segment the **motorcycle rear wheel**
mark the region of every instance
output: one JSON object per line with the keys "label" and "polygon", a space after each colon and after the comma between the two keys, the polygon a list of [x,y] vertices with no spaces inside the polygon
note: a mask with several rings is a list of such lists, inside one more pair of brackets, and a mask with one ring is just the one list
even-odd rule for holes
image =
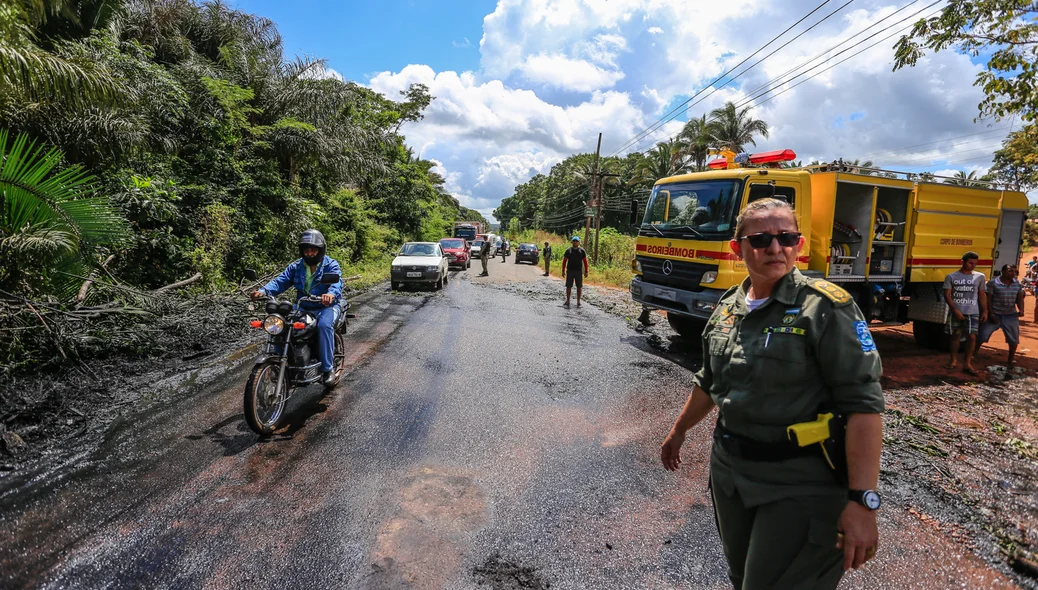
{"label": "motorcycle rear wheel", "polygon": [[[259,435],[263,437],[269,436],[275,432],[283,414],[287,398],[282,391],[280,396],[276,390],[280,365],[274,362],[267,362],[254,367],[245,388],[244,397],[244,413],[246,421],[250,428]],[[287,389],[287,382],[281,386]]]}
{"label": "motorcycle rear wheel", "polygon": [[325,392],[330,391],[338,385],[345,373],[346,367],[345,340],[342,334],[337,332],[334,336],[334,353],[333,370],[335,374],[334,382],[331,385],[325,386]]}

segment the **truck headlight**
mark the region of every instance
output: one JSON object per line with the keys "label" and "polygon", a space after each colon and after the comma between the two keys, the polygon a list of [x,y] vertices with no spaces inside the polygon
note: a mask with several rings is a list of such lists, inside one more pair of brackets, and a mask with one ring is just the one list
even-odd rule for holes
{"label": "truck headlight", "polygon": [[710,284],[716,281],[718,275],[717,271],[706,271],[702,276],[700,283],[703,284]]}
{"label": "truck headlight", "polygon": [[633,271],[638,273],[642,273],[642,265],[640,261],[636,259],[635,259],[633,260],[632,261],[632,269]]}
{"label": "truck headlight", "polygon": [[392,265],[391,268],[392,271],[399,271],[402,269],[401,266],[397,265]]}
{"label": "truck headlight", "polygon": [[711,312],[716,308],[716,304],[711,302],[699,300],[695,302],[695,309],[704,311]]}
{"label": "truck headlight", "polygon": [[280,334],[284,330],[285,320],[281,317],[277,315],[268,315],[263,322],[263,327],[269,334],[274,335]]}

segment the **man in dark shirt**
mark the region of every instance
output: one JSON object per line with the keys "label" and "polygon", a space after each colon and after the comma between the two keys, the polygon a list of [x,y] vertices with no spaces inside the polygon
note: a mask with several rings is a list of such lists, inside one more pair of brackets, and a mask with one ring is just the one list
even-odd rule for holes
{"label": "man in dark shirt", "polygon": [[544,263],[545,269],[544,276],[549,276],[550,272],[550,266],[552,253],[550,243],[546,241],[544,243],[544,248],[542,252]]}
{"label": "man in dark shirt", "polygon": [[580,247],[580,238],[577,236],[572,236],[572,247],[566,250],[564,254],[562,266],[562,276],[566,281],[566,300],[563,306],[568,307],[570,303],[572,286],[575,282],[577,286],[577,307],[581,307],[582,287],[583,278],[587,277],[588,273],[588,264],[586,251]]}

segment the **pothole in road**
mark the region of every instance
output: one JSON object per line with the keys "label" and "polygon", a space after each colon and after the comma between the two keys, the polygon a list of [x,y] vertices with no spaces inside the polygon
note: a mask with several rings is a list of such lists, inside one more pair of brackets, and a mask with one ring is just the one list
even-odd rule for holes
{"label": "pothole in road", "polygon": [[482,565],[477,566],[472,569],[472,575],[480,586],[486,585],[495,590],[533,589],[537,590],[551,588],[550,582],[543,581],[534,568],[517,564],[504,559],[496,552],[488,558]]}
{"label": "pothole in road", "polygon": [[484,493],[470,476],[436,467],[423,467],[404,482],[398,500],[398,509],[380,529],[372,557],[372,572],[368,579],[367,588],[442,588],[458,568],[466,535],[483,525],[486,519],[487,503]]}

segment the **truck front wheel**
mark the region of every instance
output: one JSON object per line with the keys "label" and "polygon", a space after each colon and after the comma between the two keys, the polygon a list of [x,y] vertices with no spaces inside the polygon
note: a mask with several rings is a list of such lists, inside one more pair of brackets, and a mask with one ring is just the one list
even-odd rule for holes
{"label": "truck front wheel", "polygon": [[946,351],[948,348],[948,336],[944,333],[944,324],[919,320],[913,320],[913,334],[918,347]]}
{"label": "truck front wheel", "polygon": [[700,338],[705,327],[705,322],[694,318],[675,314],[667,312],[667,318],[671,328],[686,340],[696,340]]}

